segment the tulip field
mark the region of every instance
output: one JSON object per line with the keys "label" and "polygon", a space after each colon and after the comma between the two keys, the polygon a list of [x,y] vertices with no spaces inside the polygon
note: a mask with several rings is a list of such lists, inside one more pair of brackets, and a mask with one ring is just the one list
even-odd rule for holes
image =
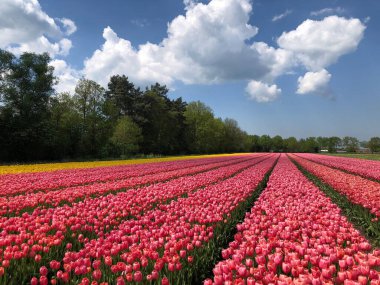
{"label": "tulip field", "polygon": [[74,166],[74,164],[30,166],[3,167],[0,176],[0,284],[89,284],[93,285],[118,284],[338,284],[380,284],[380,162],[313,154],[254,153],[186,158],[134,163],[116,162]]}

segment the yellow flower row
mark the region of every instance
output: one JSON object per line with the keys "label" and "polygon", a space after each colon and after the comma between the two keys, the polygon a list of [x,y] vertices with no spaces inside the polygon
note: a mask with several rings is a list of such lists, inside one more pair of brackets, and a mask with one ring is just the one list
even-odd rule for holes
{"label": "yellow flower row", "polygon": [[0,175],[3,174],[28,173],[33,172],[44,172],[60,170],[67,169],[84,168],[88,168],[108,166],[149,163],[190,159],[205,158],[225,156],[244,155],[241,153],[237,154],[227,154],[205,155],[179,156],[156,158],[136,159],[124,160],[102,161],[78,162],[52,163],[40,164],[18,165],[0,166]]}

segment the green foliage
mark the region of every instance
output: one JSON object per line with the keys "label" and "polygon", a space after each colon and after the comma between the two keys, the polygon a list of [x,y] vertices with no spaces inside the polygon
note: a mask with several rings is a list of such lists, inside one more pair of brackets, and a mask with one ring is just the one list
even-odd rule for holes
{"label": "green foliage", "polygon": [[261,150],[261,151],[266,152],[270,152],[272,149],[272,140],[270,136],[268,135],[262,135],[259,139],[259,143]]}
{"label": "green foliage", "polygon": [[94,157],[99,155],[99,150],[106,141],[109,136],[106,127],[102,112],[105,98],[104,97],[105,89],[94,81],[83,78],[79,80],[75,89],[75,93],[73,97],[74,107],[77,113],[81,114],[80,131],[79,152],[85,156],[90,156]]}
{"label": "green foliage", "polygon": [[339,147],[340,145],[341,147],[342,141],[339,137],[333,136],[335,137],[330,137],[328,140],[328,151],[331,152],[336,152]]}
{"label": "green foliage", "polygon": [[372,153],[375,152],[380,152],[380,137],[372,137],[369,141],[367,145],[369,149],[370,149]]}
{"label": "green foliage", "polygon": [[79,155],[79,150],[82,132],[82,118],[80,113],[76,109],[76,103],[73,97],[68,93],[61,93],[51,98],[50,106],[51,110],[51,122],[54,132],[52,144],[53,144],[53,158],[59,159],[60,158],[75,157]]}
{"label": "green foliage", "polygon": [[47,155],[46,150],[50,148],[52,134],[49,122],[50,117],[49,100],[54,91],[53,87],[56,82],[53,72],[53,68],[49,66],[50,58],[47,53],[39,55],[32,53],[24,53],[18,59],[9,52],[0,50],[0,125],[1,129],[0,134],[2,138],[0,142],[0,147],[1,151],[0,156],[6,159],[33,160]]}
{"label": "green foliage", "polygon": [[359,141],[358,139],[354,137],[347,136],[342,139],[342,141],[343,147],[349,152],[356,152],[358,150],[359,146]]}
{"label": "green foliage", "polygon": [[141,130],[138,125],[131,120],[128,116],[124,116],[119,119],[116,126],[112,136],[110,140],[120,151],[123,156],[132,154],[138,152],[139,148],[139,143],[141,140]]}
{"label": "green foliage", "polygon": [[299,146],[298,147],[298,142],[296,138],[294,137],[290,137],[286,139],[284,139],[284,146],[286,151],[289,152],[295,152],[297,151]]}
{"label": "green foliage", "polygon": [[199,101],[195,101],[188,104],[184,113],[186,125],[188,126],[187,138],[190,152],[195,153],[206,153],[217,152],[220,146],[221,142],[221,134],[223,131],[223,121],[215,119],[211,108],[207,106],[203,103]]}
{"label": "green foliage", "polygon": [[238,122],[235,120],[230,118],[226,118],[223,123],[224,123],[224,132],[222,141],[223,147],[223,151],[226,152],[231,152],[244,151],[248,147],[250,146],[245,145],[245,139],[248,135],[242,131],[238,125]]}
{"label": "green foliage", "polygon": [[142,93],[139,88],[136,88],[133,83],[129,81],[128,77],[124,75],[115,75],[110,78],[110,82],[108,84],[108,89],[105,93],[105,98],[109,107],[106,111],[115,120],[123,116],[128,116],[134,120],[134,121],[138,121],[139,112],[138,111],[141,100]]}
{"label": "green foliage", "polygon": [[282,137],[278,135],[272,138],[273,151],[276,152],[280,152],[284,150],[284,142]]}

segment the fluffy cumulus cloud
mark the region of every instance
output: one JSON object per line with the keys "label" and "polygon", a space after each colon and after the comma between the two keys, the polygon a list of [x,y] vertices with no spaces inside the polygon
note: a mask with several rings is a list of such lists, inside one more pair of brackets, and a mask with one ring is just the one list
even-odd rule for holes
{"label": "fluffy cumulus cloud", "polygon": [[[27,51],[40,53],[41,52],[47,52],[53,57],[60,55],[67,55],[72,46],[71,40],[64,37],[76,31],[75,23],[68,19],[63,19],[56,21],[44,12],[37,0],[2,0],[0,3],[0,14],[8,16],[0,18],[0,48],[7,49],[17,54]],[[61,22],[66,29],[62,30],[59,25]]]}
{"label": "fluffy cumulus cloud", "polygon": [[[283,33],[277,40],[278,47],[273,47],[263,42],[255,42],[248,44],[258,32],[258,28],[249,24],[252,8],[250,0],[212,0],[207,4],[191,0],[185,0],[185,14],[178,16],[168,24],[167,36],[158,44],[147,43],[134,48],[128,39],[121,38],[109,27],[105,28],[103,33],[104,43],[85,62],[83,73],[88,77],[105,85],[111,75],[119,73],[126,74],[134,81],[142,86],[157,81],[170,85],[177,80],[190,84],[214,84],[228,81],[245,80],[249,82],[246,93],[259,102],[268,102],[277,98],[282,91],[274,84],[276,78],[298,67],[317,73],[334,63],[343,55],[355,50],[363,37],[365,27],[361,20],[330,16],[318,21],[306,20],[294,30]],[[315,84],[315,88],[323,85]]]}
{"label": "fluffy cumulus cloud", "polygon": [[270,72],[270,68],[260,60],[260,54],[255,49],[245,43],[257,34],[258,29],[248,24],[249,19],[252,8],[248,0],[213,0],[207,4],[197,3],[188,0],[186,14],[176,17],[168,26],[167,36],[159,45],[148,43],[134,48],[128,40],[119,38],[111,28],[107,27],[103,33],[105,41],[101,48],[95,51],[91,57],[86,60],[84,72],[88,77],[101,80],[108,77],[116,72],[122,72],[129,75],[131,79],[140,83],[159,81],[169,84],[175,80],[179,80],[187,84],[208,84],[222,82],[228,80],[247,80],[253,78],[260,78]]}
{"label": "fluffy cumulus cloud", "polygon": [[251,80],[248,84],[246,88],[246,92],[247,92],[250,98],[262,103],[270,102],[276,100],[281,93],[281,89],[276,86],[278,85],[272,84],[274,85],[269,85],[265,83],[259,81]]}
{"label": "fluffy cumulus cloud", "polygon": [[65,18],[59,19],[60,23],[61,22],[65,29],[65,33],[66,35],[70,35],[76,32],[77,28],[75,24],[72,20]]}
{"label": "fluffy cumulus cloud", "polygon": [[[69,66],[60,56],[66,56],[72,47],[69,37],[77,28],[74,22],[68,18],[53,19],[43,11],[37,0],[1,0],[0,5],[0,13],[8,17],[0,17],[0,47],[19,53],[26,51],[49,52],[54,59],[55,74],[62,78],[58,90],[73,90],[77,79],[82,75],[106,86],[110,76],[117,74],[126,74],[133,81],[142,86],[156,82],[172,86],[176,80],[188,84],[214,84],[230,81],[244,81],[248,83],[246,90],[250,97],[259,102],[267,102],[275,100],[282,91],[275,83],[277,78],[294,70],[305,69],[307,73],[299,79],[298,93],[303,94],[312,92],[317,93],[317,89],[325,87],[332,76],[324,69],[337,61],[342,55],[355,51],[363,37],[365,26],[360,20],[334,16],[330,16],[320,20],[306,20],[293,30],[285,32],[277,39],[277,46],[271,46],[263,42],[253,41],[259,29],[249,23],[252,12],[252,4],[250,0],[211,0],[207,4],[192,0],[184,0],[185,13],[176,17],[168,24],[167,35],[159,44],[147,43],[134,47],[128,39],[121,38],[111,27],[106,27],[103,32],[104,43],[85,60],[83,70],[78,71]],[[274,17],[273,21],[279,20],[290,14],[290,10]],[[315,11],[319,16],[333,11]]]}
{"label": "fluffy cumulus cloud", "polygon": [[40,53],[47,52],[53,57],[58,55],[67,56],[72,46],[72,42],[65,38],[53,43],[48,40],[45,36],[42,36],[30,42],[21,43],[17,45],[11,46],[5,48],[15,54],[20,54],[24,52],[31,52]]}
{"label": "fluffy cumulus cloud", "polygon": [[59,59],[53,59],[50,64],[54,67],[54,73],[56,77],[57,77],[59,81],[56,87],[55,86],[56,91],[60,93],[63,92],[69,92],[73,94],[78,80],[81,76],[81,73],[67,64],[66,61]]}
{"label": "fluffy cumulus cloud", "polygon": [[[0,18],[0,48],[8,50],[18,55],[24,52],[34,52],[39,53],[48,52],[52,58],[68,55],[72,46],[71,40],[67,37],[75,32],[77,28],[75,24],[72,20],[66,18],[58,19],[54,19],[44,12],[37,0],[0,0],[0,14],[6,16]],[[68,67],[65,61],[54,59],[51,64],[55,67],[55,75],[60,78],[60,82],[57,87],[58,91],[68,90],[72,90],[79,76],[80,73]]]}
{"label": "fluffy cumulus cloud", "polygon": [[299,77],[298,80],[298,86],[297,93],[300,94],[316,93],[324,95],[326,94],[328,84],[330,80],[331,76],[331,75],[327,70],[323,69],[322,70],[315,72],[307,72],[303,77]]}
{"label": "fluffy cumulus cloud", "polygon": [[286,50],[293,52],[295,58],[309,70],[317,71],[334,63],[343,55],[355,51],[364,35],[365,25],[358,19],[348,19],[336,16],[329,16],[320,21],[315,21],[309,19],[305,21],[294,30],[289,32],[285,32],[278,38],[277,42],[280,47]]}
{"label": "fluffy cumulus cloud", "polygon": [[172,77],[167,75],[161,71],[165,66],[152,57],[158,51],[159,47],[149,43],[142,46],[141,45],[138,51],[134,49],[130,41],[120,38],[109,26],[103,30],[103,37],[105,41],[101,49],[95,51],[91,58],[86,60],[83,72],[85,76],[100,83],[105,86],[109,80],[110,76],[117,74],[127,74],[132,81],[140,83],[142,85],[155,82],[164,83],[170,85],[173,81]]}

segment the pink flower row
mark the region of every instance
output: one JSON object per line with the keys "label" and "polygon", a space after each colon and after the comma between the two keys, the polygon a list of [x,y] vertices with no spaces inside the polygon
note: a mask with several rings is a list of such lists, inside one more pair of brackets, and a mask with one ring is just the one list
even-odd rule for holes
{"label": "pink flower row", "polygon": [[266,156],[246,156],[242,158],[229,160],[220,162],[208,163],[204,165],[193,166],[176,170],[170,170],[166,171],[162,169],[159,173],[145,175],[121,179],[117,179],[113,181],[102,182],[85,185],[69,187],[57,190],[53,190],[40,192],[30,193],[14,196],[4,197],[0,197],[0,215],[12,213],[18,214],[19,211],[28,208],[33,208],[42,205],[58,206],[61,202],[67,202],[71,203],[79,199],[83,199],[87,197],[98,196],[102,195],[122,189],[127,189],[132,187],[165,181],[176,178],[195,174],[219,167],[228,167],[230,165],[236,165],[246,161],[249,163],[250,161],[258,159],[265,159]]}
{"label": "pink flower row", "polygon": [[311,160],[315,162],[323,164],[327,166],[336,168],[352,172],[361,175],[365,177],[372,178],[380,180],[380,161],[374,161],[361,159],[341,157],[328,156],[324,155],[312,154],[297,154],[297,156]]}
{"label": "pink flower row", "polygon": [[268,159],[262,158],[257,158],[191,176],[182,177],[163,183],[159,183],[140,188],[96,198],[88,198],[81,202],[54,208],[45,209],[37,208],[31,214],[25,213],[20,217],[6,218],[0,218],[0,227],[2,231],[0,235],[0,260],[6,268],[10,260],[31,257],[37,260],[41,259],[41,254],[48,254],[54,248],[66,242],[67,235],[72,235],[81,243],[90,241],[82,236],[91,233],[102,240],[107,233],[126,221],[133,223],[138,218],[153,207],[171,199],[179,197],[184,194],[190,195],[195,189],[215,183],[250,166],[250,171],[256,168],[255,164],[261,165],[274,160],[271,154]]}
{"label": "pink flower row", "polygon": [[[157,208],[146,211],[134,219],[126,220],[121,223],[111,231],[98,239],[82,239],[84,248],[76,252],[68,247],[63,259],[57,262],[61,265],[53,277],[59,280],[75,282],[81,281],[81,284],[98,284],[102,279],[104,268],[108,268],[114,275],[114,284],[124,284],[131,281],[139,282],[156,280],[164,284],[170,284],[165,274],[169,273],[178,274],[185,266],[190,266],[199,256],[192,256],[195,248],[205,247],[214,234],[215,227],[223,224],[237,206],[248,198],[275,162],[276,156],[271,156],[270,158],[251,167],[234,176],[214,185],[210,185],[197,191],[188,193],[188,197],[179,198],[167,204],[160,204]],[[37,279],[46,278],[43,271]]]}
{"label": "pink flower row", "polygon": [[348,197],[353,203],[361,205],[364,207],[369,209],[372,213],[378,217],[380,217],[380,183],[369,180],[356,175],[349,174],[342,171],[309,161],[294,155],[291,155],[300,165],[323,181],[331,186],[340,193]]}
{"label": "pink flower row", "polygon": [[311,284],[315,285],[324,284],[380,284],[380,274],[378,270],[380,263],[380,250],[372,250],[368,242],[347,220],[341,213],[340,209],[334,204],[295,167],[286,156],[282,155],[269,180],[267,187],[246,217],[243,223],[237,226],[238,232],[228,248],[222,251],[224,260],[218,263],[213,270],[214,275],[213,280],[209,279],[205,280],[204,284],[279,284]]}
{"label": "pink flower row", "polygon": [[133,165],[128,165],[82,169],[63,170],[47,172],[0,175],[0,196],[12,195],[22,193],[28,193],[36,191],[45,191],[53,189],[86,184],[100,182],[112,181],[134,177],[138,177],[146,175],[150,175],[163,172],[174,171],[191,167],[211,165],[216,163],[231,162],[235,160],[244,158],[244,156],[236,156],[232,157],[223,157],[200,159],[177,161],[158,163],[153,163]]}

